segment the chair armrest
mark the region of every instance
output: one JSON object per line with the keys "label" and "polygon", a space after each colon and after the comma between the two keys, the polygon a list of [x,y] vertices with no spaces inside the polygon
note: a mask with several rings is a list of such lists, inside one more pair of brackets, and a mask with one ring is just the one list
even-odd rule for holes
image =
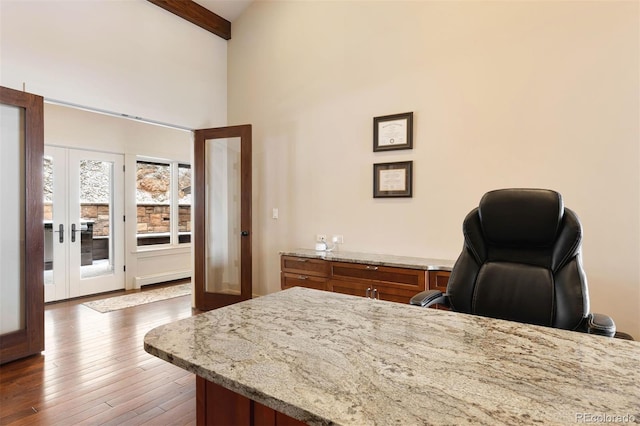
{"label": "chair armrest", "polygon": [[438,290],[427,290],[417,294],[410,299],[410,304],[423,307],[428,307],[437,304],[449,305],[447,295]]}
{"label": "chair armrest", "polygon": [[614,337],[616,331],[616,327],[614,322],[612,318],[608,316],[603,314],[592,313],[587,316],[586,323],[587,333],[601,335],[609,337]]}

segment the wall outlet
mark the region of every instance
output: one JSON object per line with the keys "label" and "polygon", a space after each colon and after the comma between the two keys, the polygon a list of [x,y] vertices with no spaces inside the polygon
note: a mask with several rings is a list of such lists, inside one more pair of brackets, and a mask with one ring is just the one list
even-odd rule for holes
{"label": "wall outlet", "polygon": [[343,244],[344,242],[343,236],[341,235],[334,235],[332,238],[332,242],[335,244]]}
{"label": "wall outlet", "polygon": [[317,234],[316,237],[316,242],[327,242],[327,239],[326,234]]}

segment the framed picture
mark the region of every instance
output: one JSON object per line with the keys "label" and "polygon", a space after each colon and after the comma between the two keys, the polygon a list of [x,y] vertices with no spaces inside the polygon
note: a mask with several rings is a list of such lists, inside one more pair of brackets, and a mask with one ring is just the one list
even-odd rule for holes
{"label": "framed picture", "polygon": [[374,137],[373,144],[373,152],[383,151],[409,149],[413,149],[413,112],[404,113],[378,117],[374,117],[373,130]]}
{"label": "framed picture", "polygon": [[374,198],[412,197],[412,169],[413,161],[408,161],[404,162],[380,163],[373,164],[373,182],[374,186],[373,193]]}

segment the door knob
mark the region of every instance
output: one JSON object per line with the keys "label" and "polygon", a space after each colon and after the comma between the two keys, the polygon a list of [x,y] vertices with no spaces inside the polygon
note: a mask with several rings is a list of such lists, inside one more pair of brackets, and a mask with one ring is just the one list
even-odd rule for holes
{"label": "door knob", "polygon": [[59,243],[63,243],[64,241],[64,228],[63,224],[59,224],[59,230],[57,231],[52,231],[59,233]]}
{"label": "door knob", "polygon": [[247,236],[249,235],[249,231],[241,231],[241,236]]}
{"label": "door knob", "polygon": [[76,241],[76,237],[75,235],[79,230],[76,229],[76,225],[74,222],[71,226],[71,242],[75,242]]}

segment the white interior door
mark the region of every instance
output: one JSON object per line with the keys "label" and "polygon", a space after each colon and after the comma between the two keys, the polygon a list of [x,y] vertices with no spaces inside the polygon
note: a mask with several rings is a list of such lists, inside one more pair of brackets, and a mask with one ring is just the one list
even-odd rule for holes
{"label": "white interior door", "polygon": [[52,301],[116,290],[124,288],[124,184],[123,159],[121,155],[46,146],[45,154],[45,301]]}

